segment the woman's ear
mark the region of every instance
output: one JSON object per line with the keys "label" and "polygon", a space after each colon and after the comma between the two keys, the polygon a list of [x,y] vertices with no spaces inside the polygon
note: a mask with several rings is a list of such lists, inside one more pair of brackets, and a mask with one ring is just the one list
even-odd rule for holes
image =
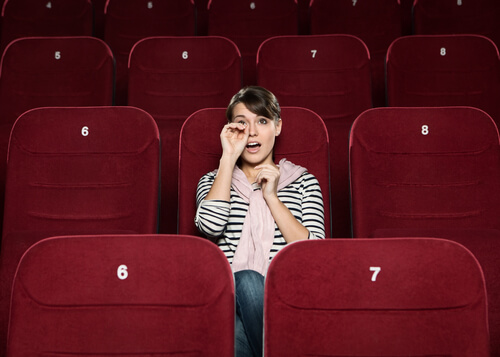
{"label": "woman's ear", "polygon": [[282,121],[283,120],[279,119],[277,124],[276,125],[276,132],[275,136],[279,136],[281,132],[282,126]]}

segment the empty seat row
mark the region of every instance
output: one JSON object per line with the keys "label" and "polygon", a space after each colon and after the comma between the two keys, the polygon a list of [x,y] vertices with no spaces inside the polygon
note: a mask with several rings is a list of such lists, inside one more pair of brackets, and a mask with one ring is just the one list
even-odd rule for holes
{"label": "empty seat row", "polygon": [[[496,106],[492,105],[488,95],[495,96],[498,90],[498,80],[495,75],[500,62],[496,45],[488,38],[476,35],[402,36],[391,43],[384,60],[387,71],[383,91],[387,91],[387,101],[390,106],[412,105],[437,105],[461,103],[480,107],[497,118]],[[49,99],[57,100],[65,94],[62,88],[70,88],[71,84],[58,82],[69,77],[75,87],[88,88],[93,82],[95,94],[81,88],[80,96],[91,97],[83,100],[72,98],[80,103],[112,103],[113,83],[113,54],[103,41],[89,37],[46,37],[42,38],[25,38],[11,42],[2,60],[2,80],[20,80],[4,83],[4,97],[10,92],[19,97],[24,96],[30,99],[25,106],[19,108],[8,117],[11,122],[25,110],[40,104],[50,105]],[[373,59],[369,50],[359,38],[347,35],[320,35],[316,36],[278,36],[269,39],[260,44],[255,65],[257,69],[257,85],[273,85],[284,95],[310,91],[309,76],[318,75],[325,72],[338,73],[347,79],[330,83],[318,81],[314,95],[310,95],[312,102],[334,91],[344,95],[345,81],[363,71],[363,87],[360,96],[369,102],[362,107],[372,106],[375,89],[370,83],[370,75],[373,83],[375,74],[370,69]],[[152,83],[154,74],[169,78],[167,86],[176,81],[193,92],[200,92],[195,86],[201,86],[205,80],[212,80],[211,86],[218,78],[202,78],[208,71],[222,71],[231,76],[230,80],[241,87],[241,70],[227,71],[228,67],[237,68],[241,53],[235,44],[223,37],[211,36],[207,37],[155,37],[142,40],[135,44],[128,60],[127,77],[132,76],[134,86],[140,85],[146,80]],[[287,91],[273,83],[277,75],[282,80],[288,79],[287,87],[294,88]],[[201,79],[198,83],[191,83],[183,77],[189,74],[194,75],[197,70]],[[48,85],[60,90],[53,93],[42,95]],[[138,88],[133,88],[127,97],[137,95]],[[415,73],[414,77],[427,75],[423,81],[410,76]],[[182,96],[172,89],[166,94]],[[77,96],[67,92],[66,101],[71,104],[68,98]],[[449,93],[445,92],[446,85],[455,89]],[[16,107],[15,103],[7,103],[6,108]],[[332,88],[326,93],[321,89],[328,86]],[[407,99],[400,100],[401,91]],[[355,61],[356,65],[351,65],[349,61]],[[311,110],[319,106],[313,104]],[[419,100],[410,100],[419,96]],[[22,77],[23,72],[29,72]]]}
{"label": "empty seat row", "polygon": [[[89,236],[62,236],[45,239],[30,247],[20,261],[13,284],[7,356],[35,356],[49,351],[54,355],[145,355],[234,356],[234,284],[229,264],[217,246],[206,240],[184,235],[93,235]],[[264,356],[416,356],[448,356],[489,357],[488,311],[484,276],[479,262],[464,246],[449,240],[426,238],[398,238],[312,241],[297,242],[286,247],[271,261],[265,284]]]}
{"label": "empty seat row", "polygon": [[[379,16],[386,17],[388,12],[396,15],[389,18],[393,24],[403,27],[403,35],[410,34],[414,31],[446,31],[441,33],[445,33],[478,30],[481,34],[494,30],[494,20],[498,10],[494,1],[490,0],[467,1],[459,0],[450,0],[442,1],[438,4],[429,0],[387,0],[374,4],[368,1],[360,0],[329,1],[319,0],[275,1],[271,7],[260,1],[251,1],[243,3],[242,11],[234,11],[239,6],[228,0],[179,0],[168,4],[168,8],[161,4],[151,0],[127,0],[126,11],[118,10],[120,14],[135,16],[140,20],[140,15],[150,17],[167,15],[169,19],[176,21],[188,13],[190,17],[195,18],[199,34],[206,35],[206,28],[214,5],[232,15],[236,13],[239,17],[252,16],[251,13],[263,12],[264,6],[270,13],[277,13],[291,9],[298,13],[299,27],[299,34],[307,34],[310,26],[325,26],[325,13],[332,17],[326,23],[337,22],[345,24],[344,19],[351,18],[348,27],[354,24],[363,27]],[[30,20],[32,29],[44,30],[44,25],[47,26],[46,18],[51,17],[55,22],[70,18],[78,19],[75,14],[83,9],[92,16],[93,10],[96,35],[102,35],[108,14],[113,14],[115,8],[108,8],[108,4],[114,6],[114,1],[100,0],[73,0],[62,7],[58,0],[5,0],[6,5],[4,13],[6,17],[16,17],[25,20]],[[191,19],[189,30],[190,34],[195,28]],[[26,28],[26,21],[16,25],[21,28]],[[80,19],[79,23],[85,21],[91,26],[91,21]],[[290,19],[296,23],[297,17]],[[142,12],[146,8],[150,12]],[[344,13],[344,18],[338,16]]]}
{"label": "empty seat row", "polygon": [[[372,55],[373,86],[376,90],[374,98],[376,106],[384,105],[384,57],[389,44],[398,37],[406,34],[402,27],[402,6],[398,0],[387,0],[375,3],[368,1],[348,0],[338,1],[316,0],[303,4],[293,0],[236,2],[224,0],[207,1],[181,0],[174,2],[167,2],[147,0],[132,0],[108,1],[104,5],[102,0],[94,4],[100,19],[98,31],[114,52],[117,63],[117,98],[120,105],[126,105],[127,61],[130,50],[137,41],[145,37],[170,35],[181,36],[196,36],[197,13],[207,18],[202,21],[208,29],[199,31],[204,34],[228,37],[242,50],[243,68],[243,84],[256,84],[255,69],[255,56],[259,45],[267,38],[280,35],[319,34],[350,34],[360,37],[367,45]],[[70,2],[61,0],[8,0],[4,3],[1,50],[15,38],[30,36],[63,35],[92,35],[93,3],[89,0],[74,0]],[[484,0],[475,2],[458,0],[448,0],[437,5],[432,1],[419,0],[413,5],[414,34],[476,33],[488,36],[499,44],[500,36],[495,20],[500,12],[494,0]],[[310,31],[298,31],[304,21],[310,24]]]}

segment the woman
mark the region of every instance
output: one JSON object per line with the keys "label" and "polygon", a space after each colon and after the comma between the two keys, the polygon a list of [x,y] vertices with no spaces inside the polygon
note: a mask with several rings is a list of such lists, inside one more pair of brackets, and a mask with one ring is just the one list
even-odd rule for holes
{"label": "woman", "polygon": [[216,241],[231,263],[235,278],[236,312],[236,356],[262,356],[264,277],[270,261],[283,246],[294,241],[325,237],[322,195],[318,181],[305,169],[283,159],[276,166],[273,155],[276,137],[280,135],[282,127],[280,108],[274,95],[263,87],[250,86],[242,89],[233,97],[226,111],[228,121],[220,135],[223,152],[218,169],[203,176],[198,184],[197,197],[198,208],[195,221],[199,230]]}

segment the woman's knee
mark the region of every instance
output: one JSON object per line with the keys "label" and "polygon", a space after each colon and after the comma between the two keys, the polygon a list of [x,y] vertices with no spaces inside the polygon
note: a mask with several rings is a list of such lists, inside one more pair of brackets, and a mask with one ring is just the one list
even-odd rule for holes
{"label": "woman's knee", "polygon": [[247,290],[263,291],[264,287],[264,276],[257,272],[252,270],[242,270],[244,271],[239,271],[235,273],[235,288],[238,292],[238,290],[242,290],[249,291]]}

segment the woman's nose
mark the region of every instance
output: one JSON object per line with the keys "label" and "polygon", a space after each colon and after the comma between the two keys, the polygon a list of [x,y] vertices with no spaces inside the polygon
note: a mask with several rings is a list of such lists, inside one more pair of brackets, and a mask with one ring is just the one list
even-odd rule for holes
{"label": "woman's nose", "polygon": [[250,123],[249,126],[249,134],[250,136],[254,136],[258,135],[258,132],[256,124],[252,123]]}

